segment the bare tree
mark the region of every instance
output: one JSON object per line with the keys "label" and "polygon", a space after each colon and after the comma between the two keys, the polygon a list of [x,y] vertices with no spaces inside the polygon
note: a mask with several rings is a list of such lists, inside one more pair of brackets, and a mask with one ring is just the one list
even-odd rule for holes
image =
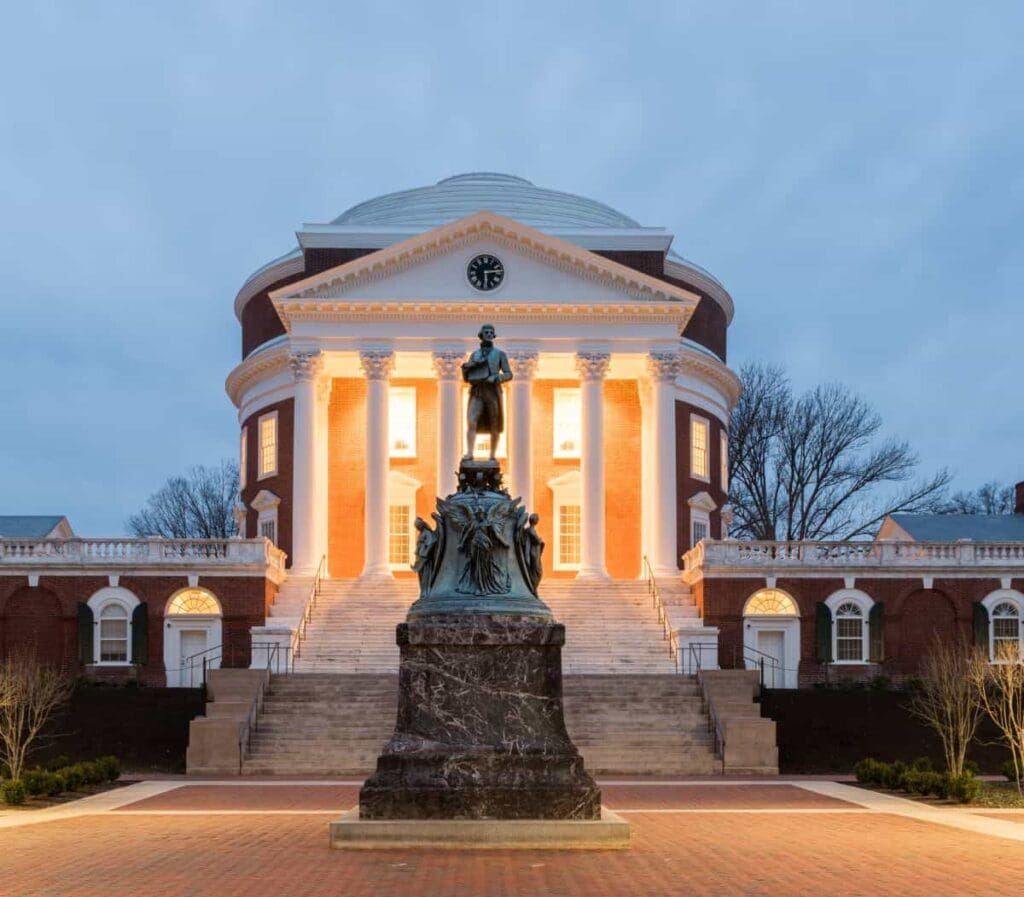
{"label": "bare tree", "polygon": [[9,770],[12,779],[20,779],[28,752],[57,707],[66,701],[71,693],[72,681],[67,671],[56,667],[40,664],[32,652],[18,651],[0,661],[0,753]]}
{"label": "bare tree", "polygon": [[881,418],[865,402],[838,384],[824,384],[796,398],[781,368],[752,364],[741,369],[743,392],[730,421],[729,447],[734,520],[731,530],[736,536],[762,540],[847,539],[872,535],[886,515],[894,512],[935,510],[951,477],[945,469],[926,480],[914,480],[918,459],[906,442],[880,436]]}
{"label": "bare tree", "polygon": [[1015,645],[1000,650],[994,662],[990,663],[986,654],[980,650],[975,652],[970,678],[981,706],[995,724],[1010,752],[1018,790],[1024,792],[1024,701],[1024,662]]}
{"label": "bare tree", "polygon": [[935,636],[919,670],[920,686],[909,701],[908,708],[912,714],[934,730],[942,742],[947,772],[959,777],[963,772],[967,749],[973,739],[983,711],[972,676],[975,665],[975,650],[961,640],[949,643]]}
{"label": "bare tree", "polygon": [[230,538],[237,534],[237,525],[232,511],[239,500],[239,472],[237,462],[225,460],[215,467],[193,466],[185,476],[172,477],[155,493],[147,499],[146,507],[128,518],[125,528],[136,537],[158,536],[169,538]]}
{"label": "bare tree", "polygon": [[972,491],[959,490],[937,509],[939,514],[975,514],[996,515],[1013,514],[1015,506],[1014,487],[1000,484],[996,481],[990,481]]}

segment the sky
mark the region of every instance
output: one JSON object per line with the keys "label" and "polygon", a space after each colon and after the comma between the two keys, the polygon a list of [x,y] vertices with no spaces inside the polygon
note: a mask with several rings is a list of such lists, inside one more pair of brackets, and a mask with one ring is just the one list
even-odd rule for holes
{"label": "sky", "polygon": [[237,418],[222,383],[239,358],[240,334],[231,303],[250,271],[293,247],[301,223],[327,221],[358,201],[466,171],[493,170],[519,174],[539,185],[597,198],[643,223],[673,231],[677,251],[712,271],[729,288],[738,309],[730,334],[730,365],[759,360],[784,365],[798,389],[837,380],[868,400],[883,416],[885,432],[908,439],[920,455],[922,475],[949,466],[959,487],[1024,479],[1024,3],[859,2],[430,3],[97,2],[24,3],[5,8],[0,97],[0,513],[65,513],[81,536],[119,536],[126,520],[170,474],[237,454]]}

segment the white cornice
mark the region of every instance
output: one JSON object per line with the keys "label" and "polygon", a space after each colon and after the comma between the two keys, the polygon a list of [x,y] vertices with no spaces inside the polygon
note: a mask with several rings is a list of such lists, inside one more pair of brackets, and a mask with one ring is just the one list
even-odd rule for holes
{"label": "white cornice", "polygon": [[243,284],[236,295],[234,302],[234,312],[240,322],[243,309],[246,304],[254,295],[282,278],[304,272],[304,257],[300,251],[295,250],[298,254],[289,254],[259,269],[251,275]]}
{"label": "white cornice", "polygon": [[708,381],[718,388],[728,400],[730,410],[739,398],[742,386],[738,376],[722,362],[708,354],[693,348],[683,343],[680,350],[680,359],[682,370],[693,374],[699,379]]}
{"label": "white cornice", "polygon": [[700,299],[697,294],[604,258],[590,251],[494,213],[480,212],[392,245],[370,255],[347,263],[274,291],[269,295],[286,326],[289,307],[296,302],[339,298],[359,285],[381,280],[409,268],[446,254],[484,237],[512,247],[524,255],[580,278],[596,282],[622,293],[634,300],[650,302],[675,302],[692,309]]}
{"label": "white cornice", "polygon": [[695,265],[683,261],[666,258],[664,269],[665,275],[682,279],[711,296],[725,310],[727,327],[732,322],[735,310],[733,299],[723,285],[707,272]]}
{"label": "white cornice", "polygon": [[289,346],[279,345],[272,348],[256,352],[248,357],[231,371],[225,382],[225,389],[235,406],[239,407],[245,392],[254,382],[289,370]]}

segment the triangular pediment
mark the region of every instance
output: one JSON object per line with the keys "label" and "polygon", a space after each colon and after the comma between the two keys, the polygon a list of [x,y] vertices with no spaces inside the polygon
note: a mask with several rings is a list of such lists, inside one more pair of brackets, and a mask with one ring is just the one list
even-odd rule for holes
{"label": "triangular pediment", "polygon": [[[282,318],[318,303],[478,303],[527,304],[620,305],[625,303],[674,305],[680,314],[687,317],[699,300],[699,295],[604,258],[587,250],[494,213],[481,212],[424,233],[274,291],[269,295]],[[499,257],[506,273],[500,288],[483,293],[472,288],[467,277],[468,262],[480,253]]]}

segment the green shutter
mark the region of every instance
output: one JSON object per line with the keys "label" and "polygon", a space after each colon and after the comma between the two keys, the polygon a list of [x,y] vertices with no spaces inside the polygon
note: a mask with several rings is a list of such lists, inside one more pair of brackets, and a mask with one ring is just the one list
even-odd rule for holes
{"label": "green shutter", "polygon": [[819,663],[832,663],[832,614],[828,607],[820,601],[816,606],[815,628],[816,658]]}
{"label": "green shutter", "polygon": [[132,614],[132,650],[131,661],[135,664],[144,665],[148,664],[148,605],[144,601],[136,606]]}
{"label": "green shutter", "polygon": [[987,656],[989,649],[989,615],[985,606],[977,602],[974,606],[973,617],[975,646],[984,650]]}
{"label": "green shutter", "polygon": [[883,602],[877,602],[872,607],[869,613],[869,662],[874,663],[881,663],[885,660],[884,641],[884,606]]}
{"label": "green shutter", "polygon": [[92,609],[86,603],[78,603],[78,610],[79,661],[84,665],[92,664],[94,660],[94,617]]}

